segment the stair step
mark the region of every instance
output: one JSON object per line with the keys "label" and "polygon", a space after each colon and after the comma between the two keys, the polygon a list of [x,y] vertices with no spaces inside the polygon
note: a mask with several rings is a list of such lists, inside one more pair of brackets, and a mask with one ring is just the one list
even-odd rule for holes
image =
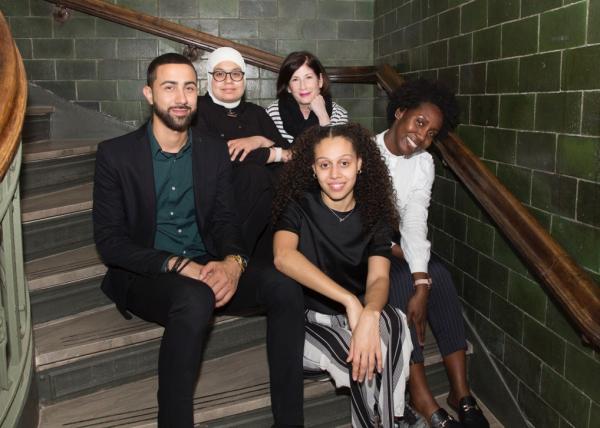
{"label": "stair step", "polygon": [[22,222],[25,223],[47,218],[89,210],[92,208],[92,197],[93,183],[86,183],[70,187],[57,191],[29,197],[22,198]]}
{"label": "stair step", "polygon": [[23,148],[23,162],[27,163],[32,162],[88,154],[95,153],[99,141],[96,139],[67,139],[63,140],[44,140],[33,143],[26,144]]}
{"label": "stair step", "polygon": [[91,210],[84,211],[23,223],[23,234],[24,258],[26,262],[66,251],[93,244],[93,232],[92,215]]}
{"label": "stair step", "polygon": [[26,144],[37,141],[48,139],[50,138],[51,130],[51,116],[55,113],[55,108],[51,106],[29,106],[26,110],[25,120],[21,134],[22,141]]}
{"label": "stair step", "polygon": [[[110,305],[35,326],[34,331],[36,354],[35,360],[40,400],[44,402],[51,402],[79,395],[102,388],[152,375],[156,372],[159,346],[163,328],[153,323],[149,323],[135,317],[131,320],[124,319],[114,306]],[[259,316],[244,317],[232,316],[217,316],[214,322],[212,331],[207,342],[204,358],[210,359],[264,342],[266,327],[265,317]]]}
{"label": "stair step", "polygon": [[35,363],[39,372],[50,368],[61,366],[88,356],[161,338],[163,328],[155,324],[149,323],[137,318],[127,320],[111,305],[105,307],[39,325],[34,328],[35,346],[36,350]]}
{"label": "stair step", "polygon": [[101,262],[93,245],[86,246],[30,261],[25,264],[25,271],[30,293],[32,312],[32,317],[34,324],[46,322],[103,306],[111,303],[100,289],[100,283],[107,269]]}
{"label": "stair step", "polygon": [[[310,428],[350,428],[350,397],[346,389],[304,400],[304,411],[305,427]],[[262,428],[272,426],[273,422],[270,406],[263,408],[202,423],[196,426],[203,428],[236,428],[240,427],[249,428]]]}
{"label": "stair step", "polygon": [[[204,362],[196,389],[194,403],[194,422],[204,427],[206,422],[266,407],[270,404],[268,380],[268,371],[265,347],[261,345],[212,360]],[[89,427],[92,423],[95,428],[120,427],[156,427],[156,401],[157,377],[152,377],[42,408],[40,416],[40,426],[47,428],[65,427],[76,428]],[[305,384],[305,400],[333,393],[333,387],[330,382],[307,380]]]}
{"label": "stair step", "polygon": [[106,267],[102,263],[97,253],[94,245],[88,245],[86,246],[30,261],[25,264],[25,269],[28,285],[31,292],[57,287],[62,285],[96,277],[103,276],[106,271]]}

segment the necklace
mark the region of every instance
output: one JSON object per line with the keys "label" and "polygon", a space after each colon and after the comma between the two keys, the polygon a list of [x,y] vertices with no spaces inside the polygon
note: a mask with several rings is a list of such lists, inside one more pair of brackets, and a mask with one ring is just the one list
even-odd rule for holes
{"label": "necklace", "polygon": [[342,217],[338,215],[335,211],[330,208],[325,204],[324,204],[329,210],[338,220],[340,223],[343,222],[351,216],[354,211],[356,207],[356,204],[352,209],[351,211]]}

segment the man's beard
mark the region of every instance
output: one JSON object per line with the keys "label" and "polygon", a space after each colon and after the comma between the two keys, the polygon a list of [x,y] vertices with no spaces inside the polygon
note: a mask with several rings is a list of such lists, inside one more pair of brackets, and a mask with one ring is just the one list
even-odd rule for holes
{"label": "man's beard", "polygon": [[163,110],[159,108],[156,104],[153,104],[152,107],[153,112],[164,124],[166,126],[173,131],[182,132],[186,131],[189,127],[194,117],[196,110],[192,110],[186,106],[178,106],[178,108],[188,108],[190,112],[187,116],[183,117],[173,116],[170,115],[168,110]]}

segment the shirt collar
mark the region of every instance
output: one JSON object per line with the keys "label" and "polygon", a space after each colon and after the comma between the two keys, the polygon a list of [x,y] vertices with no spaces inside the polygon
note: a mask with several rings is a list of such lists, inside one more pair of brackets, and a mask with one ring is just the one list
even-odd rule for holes
{"label": "shirt collar", "polygon": [[153,132],[152,127],[152,120],[149,120],[147,126],[147,135],[151,145],[151,153],[155,159],[161,159],[173,157],[179,158],[180,157],[191,148],[192,142],[192,129],[188,127],[187,140],[185,144],[177,154],[171,153],[163,152]]}

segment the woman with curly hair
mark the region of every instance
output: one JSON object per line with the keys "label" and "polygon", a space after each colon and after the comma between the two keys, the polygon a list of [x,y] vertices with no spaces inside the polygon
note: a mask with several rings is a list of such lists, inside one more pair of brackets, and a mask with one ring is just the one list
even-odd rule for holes
{"label": "woman with curly hair", "polygon": [[[387,110],[390,128],[376,136],[376,141],[392,176],[397,198],[396,203],[401,216],[398,245],[392,247],[393,255],[391,273],[390,304],[405,312],[409,321],[414,349],[411,359],[409,387],[411,403],[417,411],[426,417],[432,427],[451,427],[488,428],[488,423],[471,394],[467,382],[465,358],[466,342],[460,303],[450,275],[438,257],[431,257],[430,244],[427,238],[427,217],[435,171],[432,157],[426,150],[436,138],[445,138],[448,132],[457,126],[459,109],[454,95],[439,83],[421,79],[407,82],[391,95]],[[427,384],[422,350],[425,340],[425,327],[428,320],[439,347],[450,382],[449,405],[457,410],[460,422],[455,421],[437,403]]]}
{"label": "woman with curly hair", "polygon": [[304,370],[316,372],[328,371],[338,387],[350,387],[352,399],[352,423],[353,427],[394,426],[394,417],[403,415],[404,408],[404,393],[409,357],[412,348],[404,314],[388,305],[391,225],[398,223],[392,184],[386,167],[370,133],[358,124],[329,127],[313,127],[302,134],[293,147],[292,159],[284,169],[274,203],[275,234],[274,239],[274,262],[277,269],[287,277],[285,281],[302,285],[304,289],[305,331],[303,358]]}

